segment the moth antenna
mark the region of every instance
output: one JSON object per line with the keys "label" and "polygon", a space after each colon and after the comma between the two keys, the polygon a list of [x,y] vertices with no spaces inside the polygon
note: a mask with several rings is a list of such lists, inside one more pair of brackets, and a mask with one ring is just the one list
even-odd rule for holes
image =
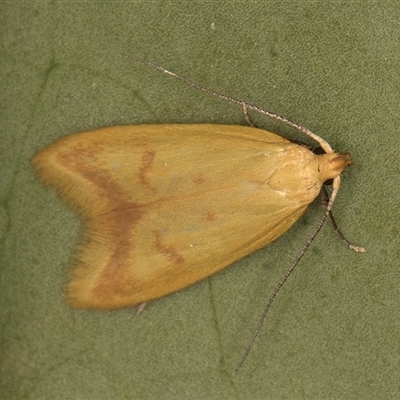
{"label": "moth antenna", "polygon": [[[238,372],[246,360],[252,348],[264,322],[271,305],[282,287],[298,264],[322,228],[328,216],[332,223],[335,231],[343,242],[354,251],[361,252],[365,252],[364,248],[351,245],[344,237],[339,230],[333,217],[331,210],[340,186],[340,175],[333,179],[332,191],[329,197],[327,190],[324,191],[325,205],[325,211],[316,228],[311,236],[273,292],[265,306],[264,310],[252,338],[235,371]],[[199,90],[208,94],[241,106],[245,119],[250,126],[255,126],[248,114],[248,110],[252,110],[276,120],[280,121],[294,128],[318,142],[324,151],[329,154],[334,152],[331,146],[323,139],[306,128],[286,118],[272,112],[263,109],[259,107],[226,95],[218,93],[203,87],[194,82],[152,62],[138,58],[127,56],[128,59],[143,64],[167,74]]]}
{"label": "moth antenna", "polygon": [[340,184],[340,175],[333,179],[333,189],[331,194],[329,197],[325,186],[323,192],[325,197],[326,203],[325,211],[316,228],[299,254],[273,292],[268,301],[265,307],[259,322],[251,340],[239,363],[235,369],[236,372],[238,372],[246,360],[251,350],[260,331],[270,307],[279,291],[283,285],[287,280],[302,258],[320,231],[325,222],[327,217],[329,217],[334,227],[335,231],[346,245],[356,252],[365,252],[364,248],[351,245],[339,230],[331,212],[332,206],[336,197]]}
{"label": "moth antenna", "polygon": [[316,228],[310,237],[307,242],[298,255],[279,283],[274,290],[267,303],[264,309],[261,317],[251,340],[239,363],[235,369],[237,373],[243,365],[247,358],[253,346],[258,335],[265,320],[267,314],[272,304],[278,293],[293,271],[299,263],[310,246],[322,228],[327,218],[330,213],[331,205],[329,209],[328,208],[330,200],[326,206],[324,214],[318,223]]}
{"label": "moth antenna", "polygon": [[247,110],[253,110],[274,119],[282,122],[296,129],[310,137],[314,140],[319,143],[326,153],[333,153],[333,150],[329,144],[323,139],[306,128],[286,118],[274,113],[248,103],[223,94],[218,93],[203,87],[190,80],[187,79],[167,69],[152,62],[138,58],[127,56],[126,57],[131,60],[143,64],[172,76],[197,89],[211,95],[230,102],[237,104],[241,106],[247,122],[251,125],[253,125],[247,114]]}

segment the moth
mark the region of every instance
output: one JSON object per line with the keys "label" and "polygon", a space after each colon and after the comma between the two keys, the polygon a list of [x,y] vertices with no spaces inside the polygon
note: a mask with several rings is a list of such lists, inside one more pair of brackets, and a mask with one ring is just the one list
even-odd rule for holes
{"label": "moth", "polygon": [[[273,133],[250,126],[206,124],[174,124],[111,126],[65,136],[36,153],[32,160],[38,179],[46,186],[55,189],[66,204],[76,211],[83,223],[82,240],[77,249],[66,291],[67,302],[75,308],[112,309],[139,304],[170,294],[213,274],[252,252],[263,247],[280,236],[296,222],[320,192],[325,181],[333,179],[333,188],[318,230],[330,212],[340,185],[340,174],[351,162],[349,153],[335,153],[328,143],[308,130],[284,118],[241,101],[209,91],[161,67],[143,60],[136,60],[176,77],[195,87],[241,106],[246,119],[251,124],[247,111],[254,110],[289,124],[317,141],[324,150],[324,154],[315,154],[305,146],[294,143]],[[302,256],[295,262],[271,298],[267,309],[281,286]],[[350,246],[357,251],[364,251],[360,247]]]}

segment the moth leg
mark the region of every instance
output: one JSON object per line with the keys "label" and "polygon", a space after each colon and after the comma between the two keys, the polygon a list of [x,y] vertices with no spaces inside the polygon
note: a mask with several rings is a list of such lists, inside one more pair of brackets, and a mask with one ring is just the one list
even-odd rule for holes
{"label": "moth leg", "polygon": [[[332,213],[332,211],[329,211],[329,218],[334,230],[334,231],[338,236],[341,242],[343,243],[352,250],[356,252],[365,252],[365,249],[362,247],[356,246],[350,243],[341,232],[339,229]],[[323,191],[322,189],[324,203],[327,205],[329,200],[329,195],[325,185],[323,185]]]}
{"label": "moth leg", "polygon": [[245,119],[248,124],[252,127],[256,127],[256,126],[251,119],[248,113],[248,110],[246,104],[242,104],[242,111]]}
{"label": "moth leg", "polygon": [[146,306],[147,304],[147,302],[144,302],[139,304],[138,303],[136,315],[140,315]]}

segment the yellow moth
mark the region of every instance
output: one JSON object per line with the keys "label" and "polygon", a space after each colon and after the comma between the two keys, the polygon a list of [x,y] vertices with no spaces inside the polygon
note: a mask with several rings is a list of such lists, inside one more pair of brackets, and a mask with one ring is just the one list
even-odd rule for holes
{"label": "yellow moth", "polygon": [[[335,153],[327,143],[307,130],[281,117],[248,104],[222,95],[217,96],[240,104],[244,110],[253,109],[288,123],[317,140],[327,153],[318,156],[307,148],[289,141],[273,133],[251,127],[206,124],[180,125],[176,124],[115,126],[65,136],[37,153],[32,160],[39,179],[46,186],[55,188],[63,200],[78,213],[83,222],[83,239],[76,253],[66,295],[69,304],[78,308],[111,309],[143,303],[179,290],[222,269],[242,257],[266,245],[281,235],[294,224],[320,192],[325,180],[334,179],[334,187],[324,217],[328,215],[339,186],[340,174],[351,162],[348,154]],[[143,62],[172,75],[176,75],[151,63]]]}
{"label": "yellow moth", "polygon": [[84,222],[83,241],[79,248],[67,294],[68,302],[77,307],[105,309],[127,306],[148,301],[178,290],[214,273],[277,238],[295,222],[319,193],[325,180],[337,177],[349,161],[348,155],[333,154],[315,155],[307,149],[272,133],[250,127],[222,125],[134,125],[110,127],[66,136],[37,153],[32,161],[42,182],[57,189],[61,197],[78,212]]}

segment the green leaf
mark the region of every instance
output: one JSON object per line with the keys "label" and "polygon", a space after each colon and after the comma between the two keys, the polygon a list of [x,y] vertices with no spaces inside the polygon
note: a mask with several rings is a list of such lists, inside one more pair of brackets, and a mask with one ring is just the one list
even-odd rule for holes
{"label": "green leaf", "polygon": [[[379,399],[399,398],[400,330],[399,218],[400,74],[400,5],[395,2],[306,2],[258,1],[213,2],[183,1],[133,1],[117,2],[59,1],[1,2],[0,7],[0,318],[0,398],[7,399]],[[334,212],[341,229],[350,240],[366,248],[367,254],[356,254],[345,248],[327,225],[277,297],[247,362],[239,373],[233,372],[250,340],[267,299],[311,233],[322,211],[318,200],[295,226],[277,241],[210,278],[148,305],[139,317],[133,309],[100,312],[71,309],[62,298],[62,287],[67,279],[71,258],[79,238],[80,223],[53,193],[38,184],[29,161],[37,149],[67,134],[115,124],[161,123],[216,123],[245,124],[240,107],[202,93],[167,75],[131,61],[127,55],[153,61],[205,87],[268,109],[303,125],[328,141],[338,151],[351,153],[355,165],[345,171]],[[256,125],[289,138],[308,141],[291,128],[251,113]]]}

